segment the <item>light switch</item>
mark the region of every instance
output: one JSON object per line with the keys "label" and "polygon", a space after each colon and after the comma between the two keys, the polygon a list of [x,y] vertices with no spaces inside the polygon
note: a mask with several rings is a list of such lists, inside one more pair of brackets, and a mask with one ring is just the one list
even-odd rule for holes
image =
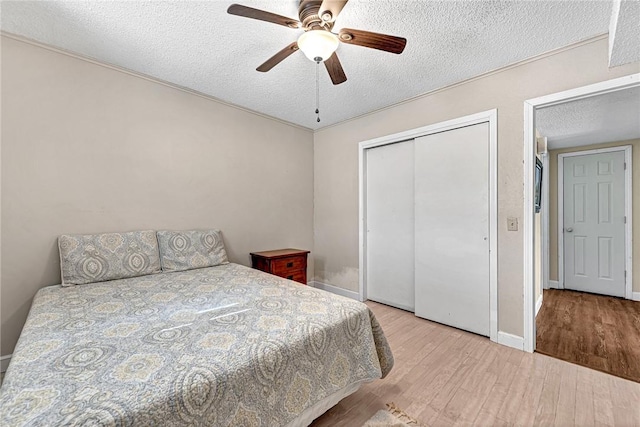
{"label": "light switch", "polygon": [[508,231],[517,231],[518,229],[518,219],[515,217],[508,217],[507,220],[507,227]]}

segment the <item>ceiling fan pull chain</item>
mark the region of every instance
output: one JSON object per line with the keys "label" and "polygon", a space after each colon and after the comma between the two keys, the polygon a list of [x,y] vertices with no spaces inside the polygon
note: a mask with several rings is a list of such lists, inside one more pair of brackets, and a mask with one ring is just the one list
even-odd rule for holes
{"label": "ceiling fan pull chain", "polygon": [[317,116],[317,120],[318,124],[321,121],[319,113],[320,96],[319,91],[319,76],[320,60],[316,61],[316,108],[315,112]]}

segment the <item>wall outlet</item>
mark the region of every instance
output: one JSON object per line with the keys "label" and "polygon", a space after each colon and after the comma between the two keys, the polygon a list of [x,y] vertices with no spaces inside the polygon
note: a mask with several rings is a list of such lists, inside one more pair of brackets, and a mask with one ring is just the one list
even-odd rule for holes
{"label": "wall outlet", "polygon": [[518,219],[515,217],[508,217],[507,220],[507,227],[508,231],[517,231],[518,229]]}

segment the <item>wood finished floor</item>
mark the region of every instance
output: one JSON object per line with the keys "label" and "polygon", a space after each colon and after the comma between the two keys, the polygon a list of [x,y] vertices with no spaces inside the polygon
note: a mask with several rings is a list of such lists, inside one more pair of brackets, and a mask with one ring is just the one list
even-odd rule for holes
{"label": "wood finished floor", "polygon": [[574,363],[635,381],[640,383],[640,303],[624,299],[565,290],[544,290],[543,304],[536,320],[537,328],[536,351]]}
{"label": "wood finished floor", "polygon": [[540,425],[577,426],[640,426],[640,384],[536,353],[531,354],[493,343],[486,338],[418,318],[411,313],[372,302],[366,302],[381,323],[394,354],[395,366],[387,378],[363,385],[357,392],[346,398],[314,422],[312,426],[360,426],[389,402],[393,402],[426,426],[472,425],[485,426]]}

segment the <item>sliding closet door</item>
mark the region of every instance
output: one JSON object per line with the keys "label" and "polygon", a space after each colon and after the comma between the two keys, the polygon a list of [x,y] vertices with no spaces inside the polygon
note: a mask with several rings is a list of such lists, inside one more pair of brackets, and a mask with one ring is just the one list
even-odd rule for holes
{"label": "sliding closet door", "polygon": [[489,123],[483,123],[415,139],[415,312],[417,316],[487,336],[490,334],[490,316],[489,295],[490,291],[489,220]]}
{"label": "sliding closet door", "polygon": [[366,271],[367,299],[412,311],[414,310],[414,151],[414,141],[402,142],[373,148],[366,151],[366,220],[367,233]]}

